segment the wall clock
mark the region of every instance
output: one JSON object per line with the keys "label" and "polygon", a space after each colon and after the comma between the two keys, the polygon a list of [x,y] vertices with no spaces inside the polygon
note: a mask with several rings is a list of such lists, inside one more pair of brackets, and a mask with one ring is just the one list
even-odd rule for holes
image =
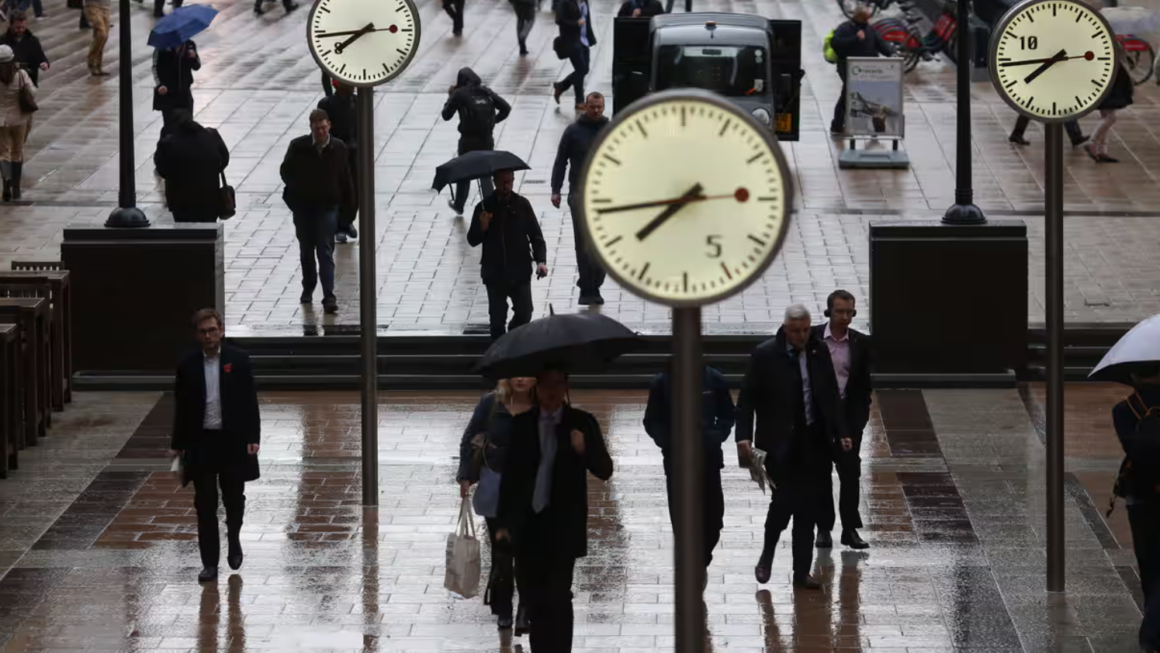
{"label": "wall clock", "polygon": [[343,83],[358,87],[376,86],[394,78],[406,68],[416,53],[420,39],[420,24],[418,12],[413,0],[319,0],[312,9],[307,24],[307,38],[312,55],[327,74]]}

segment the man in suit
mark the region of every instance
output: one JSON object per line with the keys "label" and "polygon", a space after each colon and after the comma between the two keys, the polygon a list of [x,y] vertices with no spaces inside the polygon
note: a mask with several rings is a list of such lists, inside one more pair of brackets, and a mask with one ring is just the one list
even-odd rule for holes
{"label": "man in suit", "polygon": [[588,473],[605,482],[612,476],[613,464],[595,416],[566,404],[568,381],[565,373],[545,372],[538,376],[536,387],[537,406],[512,418],[510,442],[501,483],[496,540],[510,540],[515,548],[522,602],[527,601],[531,625],[530,646],[537,653],[571,653],[573,628],[572,586],[575,561],[587,555],[588,503]]}
{"label": "man in suit", "polygon": [[224,327],[220,314],[214,309],[202,309],[196,313],[193,320],[200,348],[185,359],[177,368],[175,390],[175,412],[170,455],[183,457],[185,483],[193,481],[195,489],[195,505],[198,521],[198,539],[203,568],[198,577],[199,582],[209,582],[217,579],[220,548],[218,517],[218,486],[226,513],[229,567],[236,570],[242,565],[243,555],[239,537],[245,505],[244,483],[259,478],[257,455],[260,447],[260,415],[250,359],[244,351],[222,344]]}
{"label": "man in suit", "polygon": [[[863,526],[859,512],[860,490],[860,449],[863,432],[869,420],[872,397],[870,342],[868,336],[849,327],[856,314],[854,295],[840,288],[829,295],[824,315],[829,319],[829,323],[813,327],[813,337],[826,345],[830,355],[841,401],[841,415],[850,444],[850,449],[840,448],[834,450],[834,463],[837,468],[840,483],[839,508],[842,524],[841,543],[854,549],[865,549],[870,546],[859,536],[857,529]],[[820,508],[816,547],[830,549],[833,545],[831,533],[835,524],[835,515],[832,497],[827,497]]]}
{"label": "man in suit", "polygon": [[793,305],[786,309],[783,325],[774,338],[759,345],[752,353],[739,398],[736,437],[740,453],[745,460],[750,457],[754,446],[767,452],[766,470],[775,486],[765,524],[764,545],[754,572],[757,582],[764,584],[770,580],[773,557],[781,534],[792,518],[793,583],[796,588],[820,589],[821,585],[810,576],[813,551],[814,527],[820,502],[830,494],[830,462],[833,448],[851,446],[842,431],[837,386],[828,349],[812,335],[810,312],[802,305]]}

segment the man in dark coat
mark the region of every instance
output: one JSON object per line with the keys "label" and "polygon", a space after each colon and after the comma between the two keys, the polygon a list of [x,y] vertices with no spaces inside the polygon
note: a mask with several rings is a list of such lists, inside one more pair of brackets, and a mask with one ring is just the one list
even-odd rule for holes
{"label": "man in dark coat", "polygon": [[227,560],[231,569],[236,570],[242,565],[243,553],[239,538],[245,506],[244,483],[259,478],[257,454],[260,448],[261,420],[250,359],[244,351],[222,344],[224,327],[220,314],[212,309],[202,309],[193,318],[200,347],[177,367],[174,395],[174,423],[169,454],[183,458],[185,482],[194,482],[199,546],[203,568],[198,577],[200,582],[211,582],[217,579],[220,548],[218,517],[218,486],[226,513],[228,544]]}
{"label": "man in dark coat", "polygon": [[153,64],[152,69],[155,86],[153,109],[162,113],[163,121],[163,136],[171,128],[175,110],[186,109],[193,113],[194,106],[191,88],[193,83],[193,72],[200,69],[201,62],[194,41],[190,40],[174,49],[156,49],[153,54]]}
{"label": "man in dark coat", "polygon": [[[837,290],[829,295],[824,315],[830,319],[828,323],[813,327],[813,339],[824,343],[829,352],[841,400],[841,416],[849,441],[832,451],[840,482],[839,507],[842,524],[841,543],[855,549],[865,549],[869,546],[855,530],[863,526],[859,511],[860,493],[860,450],[862,435],[870,417],[872,394],[870,341],[868,336],[849,326],[856,315],[855,298],[846,290]],[[831,535],[836,519],[832,497],[826,497],[819,511],[816,547],[831,548],[833,544]]]}
{"label": "man in dark coat", "polygon": [[573,633],[572,585],[575,560],[587,556],[589,472],[601,481],[609,481],[614,466],[595,416],[566,404],[568,382],[565,373],[545,372],[538,377],[536,388],[537,406],[512,418],[511,440],[500,489],[497,540],[511,540],[519,566],[521,599],[529,605],[531,628],[531,649],[537,653],[571,653]]}
{"label": "man in dark coat", "polygon": [[752,353],[739,398],[736,437],[742,459],[751,458],[753,446],[766,452],[765,469],[774,485],[766,521],[763,548],[755,569],[756,581],[764,584],[770,580],[772,562],[781,533],[792,519],[793,586],[806,589],[820,589],[820,584],[810,576],[818,506],[824,500],[831,500],[830,471],[831,449],[843,445],[837,386],[828,350],[824,344],[811,337],[809,312],[800,304],[787,308],[783,325],[774,338],[759,345]]}
{"label": "man in dark coat", "polygon": [[[331,135],[341,140],[347,147],[349,168],[352,172],[352,180],[356,195],[359,183],[358,154],[358,114],[354,94],[354,87],[335,81],[334,86],[338,90],[319,101],[317,108],[326,111],[331,124]],[[335,241],[339,243],[347,243],[349,238],[358,238],[358,233],[355,224],[359,207],[355,204],[341,209],[338,220],[338,228],[335,234]]]}
{"label": "man in dark coat", "polygon": [[[467,242],[473,247],[483,245],[481,264],[481,277],[488,293],[490,334],[494,341],[507,331],[530,322],[532,311],[531,284],[532,262],[540,279],[548,274],[546,263],[546,244],[535,213],[528,200],[513,192],[514,174],[511,170],[501,170],[494,175],[495,191],[476,206],[467,235]],[[509,298],[511,299],[513,316],[510,323],[505,327]]]}
{"label": "man in dark coat", "polygon": [[587,0],[560,0],[556,10],[556,20],[559,30],[559,35],[574,71],[559,82],[553,83],[555,101],[559,105],[560,97],[570,88],[574,89],[576,111],[583,111],[585,107],[584,80],[590,69],[590,48],[596,45],[596,39],[591,24],[590,6]]}
{"label": "man in dark coat", "polygon": [[844,134],[846,106],[846,92],[847,58],[852,57],[863,57],[892,56],[894,51],[891,45],[879,36],[873,27],[869,24],[870,14],[867,8],[859,5],[854,11],[850,20],[842,24],[835,30],[830,44],[837,55],[837,71],[842,81],[842,88],[834,112],[831,128],[832,134]]}
{"label": "man in dark coat", "polygon": [[154,156],[156,171],[165,181],[166,202],[176,222],[215,222],[221,214],[220,182],[222,173],[229,163],[229,152],[219,133],[194,121],[188,110],[180,109],[175,112],[174,122],[169,134],[160,140]]}
{"label": "man in dark coat", "polygon": [[[460,135],[457,154],[462,155],[474,151],[489,151],[494,149],[494,126],[507,118],[511,110],[510,104],[489,88],[483,85],[478,75],[470,68],[464,67],[458,72],[457,83],[448,90],[449,96],[440,115],[445,122],[456,116],[460,117],[458,128]],[[463,213],[470,189],[470,181],[458,182],[449,206],[458,216]],[[491,179],[484,179],[482,183],[482,196],[486,197],[492,193]]]}
{"label": "man in dark coat", "polygon": [[559,209],[565,173],[568,172],[569,190],[568,202],[574,234],[574,245],[578,268],[579,305],[601,305],[605,302],[600,291],[606,275],[603,268],[588,251],[583,235],[578,208],[580,193],[579,180],[582,168],[589,151],[597,136],[610,122],[604,115],[605,100],[602,94],[593,91],[586,98],[584,112],[577,120],[566,128],[559,145],[552,173],[551,186],[553,206]]}
{"label": "man in dark coat", "polygon": [[[702,496],[703,506],[704,564],[707,569],[713,558],[712,553],[719,541],[723,527],[724,505],[721,470],[724,466],[722,443],[728,439],[735,421],[735,406],[724,376],[718,370],[706,365],[703,370],[701,427],[702,447],[700,458],[704,464]],[[669,370],[655,377],[651,386],[644,418],[645,431],[662,450],[670,517],[675,529],[673,486],[681,480],[673,475],[673,432],[672,417],[674,401],[670,357]]]}
{"label": "man in dark coat", "polygon": [[665,13],[664,8],[658,0],[625,0],[618,11],[617,17],[641,17],[648,18]]}
{"label": "man in dark coat", "polygon": [[10,46],[15,56],[15,62],[21,66],[28,74],[33,83],[38,86],[39,74],[42,70],[47,71],[50,67],[48,59],[38,38],[28,30],[28,20],[24,12],[11,15],[9,29],[0,39],[0,44]]}
{"label": "man in dark coat", "polygon": [[284,184],[283,199],[293,213],[303,274],[301,303],[310,305],[317,282],[321,279],[324,312],[333,314],[338,310],[334,287],[334,240],[340,211],[355,204],[353,180],[345,144],[339,139],[330,135],[330,121],[325,111],[317,109],[310,113],[311,133],[294,139],[290,144],[280,169],[280,174]]}

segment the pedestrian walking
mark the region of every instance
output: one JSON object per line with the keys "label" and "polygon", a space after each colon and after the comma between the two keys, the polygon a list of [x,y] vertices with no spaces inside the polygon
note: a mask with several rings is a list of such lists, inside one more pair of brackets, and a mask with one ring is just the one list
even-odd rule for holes
{"label": "pedestrian walking", "polygon": [[229,567],[235,571],[242,566],[243,556],[240,537],[245,505],[244,483],[259,479],[258,453],[260,449],[261,420],[250,358],[245,352],[222,342],[225,332],[221,315],[213,308],[196,312],[193,321],[200,349],[186,357],[177,368],[174,392],[174,421],[169,454],[182,459],[183,483],[194,482],[199,548],[203,568],[198,577],[199,583],[217,580],[220,557],[220,537],[218,519],[219,486],[226,516]]}
{"label": "pedestrian walking", "polygon": [[561,95],[570,88],[574,90],[576,111],[584,111],[586,102],[584,87],[584,80],[590,69],[590,48],[596,45],[596,39],[591,24],[591,13],[587,0],[560,0],[556,10],[556,22],[558,26],[561,44],[573,68],[572,72],[561,81],[553,83],[553,93],[555,102],[559,104]]}
{"label": "pedestrian walking", "polygon": [[[713,558],[713,552],[720,539],[725,511],[721,474],[724,464],[721,444],[728,439],[735,421],[735,406],[724,375],[706,364],[702,373],[702,398],[700,431],[702,436],[702,446],[697,455],[703,469],[702,503],[703,507],[704,566],[708,568]],[[672,383],[672,358],[670,357],[668,370],[656,376],[651,385],[644,417],[644,425],[646,432],[662,451],[670,518],[675,530],[673,486],[685,480],[674,475],[672,411],[675,402],[681,399],[674,397]]]}
{"label": "pedestrian walking", "polygon": [[527,48],[527,39],[535,23],[536,11],[538,7],[538,0],[510,0],[516,16],[516,23],[517,39],[519,47],[519,55],[522,57],[527,56],[529,52]]}
{"label": "pedestrian walking", "polygon": [[443,0],[443,9],[451,19],[453,24],[453,35],[457,37],[462,36],[464,25],[463,15],[465,8],[465,0]]}
{"label": "pedestrian walking", "polygon": [[83,0],[83,6],[82,27],[86,22],[92,27],[92,40],[87,57],[88,70],[92,76],[105,76],[109,74],[103,70],[103,54],[110,28],[110,16],[111,0]]}
{"label": "pedestrian walking", "polygon": [[1121,51],[1112,88],[1108,95],[1099,106],[1100,121],[1092,134],[1091,143],[1085,146],[1085,150],[1089,157],[1098,163],[1118,163],[1119,160],[1108,155],[1108,138],[1117,120],[1117,112],[1133,104],[1134,92],[1134,84],[1123,62],[1126,58],[1121,48],[1117,43],[1116,47]]}
{"label": "pedestrian walking", "polygon": [[36,89],[27,72],[18,68],[12,48],[6,45],[0,45],[0,121],[0,175],[3,179],[2,201],[17,200],[21,199],[21,184],[24,148],[33,113],[28,110],[22,97],[35,103]]}
{"label": "pedestrian walking", "polygon": [[16,14],[25,14],[31,8],[37,20],[47,17],[44,12],[42,0],[4,0],[2,8],[0,8],[0,16],[7,16],[7,20],[14,21]]}
{"label": "pedestrian walking", "polygon": [[[356,196],[360,182],[359,176],[364,172],[358,169],[358,114],[354,94],[354,87],[334,80],[334,86],[337,92],[322,99],[318,104],[318,108],[326,112],[331,124],[331,135],[338,138],[346,145],[348,154],[348,163]],[[335,243],[347,243],[349,238],[358,238],[358,233],[355,223],[358,212],[357,202],[340,209],[337,225],[337,230],[334,235]]]}
{"label": "pedestrian walking", "polygon": [[[467,235],[467,242],[473,247],[483,245],[481,261],[481,278],[487,290],[489,315],[489,329],[492,340],[496,340],[507,331],[529,323],[532,314],[531,279],[533,264],[538,278],[543,278],[549,273],[546,264],[546,244],[534,210],[527,199],[513,191],[514,173],[510,170],[501,170],[494,174],[495,190],[476,206]],[[511,301],[512,317],[510,323],[506,324],[509,297]]]}
{"label": "pedestrian walking", "polygon": [[[488,151],[494,149],[494,129],[496,124],[506,119],[512,110],[509,103],[482,83],[478,75],[469,66],[459,69],[456,85],[449,88],[448,97],[441,114],[445,122],[458,115],[460,136],[457,153],[461,155],[474,151]],[[470,181],[457,182],[453,196],[449,202],[449,207],[458,215],[462,215],[470,190]],[[491,179],[485,179],[481,182],[483,199],[492,193]]]}
{"label": "pedestrian walking", "polygon": [[534,390],[536,379],[531,377],[517,377],[499,381],[496,390],[482,398],[475,409],[461,441],[459,471],[457,476],[461,497],[466,500],[472,485],[478,484],[474,499],[476,513],[485,517],[491,552],[491,573],[485,595],[485,604],[489,604],[500,631],[513,628],[514,591],[518,583],[522,599],[514,620],[514,635],[519,636],[529,631],[529,623],[524,585],[510,540],[500,541],[496,539],[499,492],[505,461],[511,440],[512,421],[515,417],[531,410],[535,404]]}
{"label": "pedestrian walking", "polygon": [[[1030,145],[1030,141],[1025,138],[1025,134],[1026,130],[1030,124],[1030,118],[1020,115],[1017,119],[1015,126],[1009,137],[1009,142],[1019,145]],[[1076,120],[1071,120],[1064,123],[1064,127],[1074,148],[1083,144],[1089,140],[1090,136],[1083,134],[1080,126]]]}
{"label": "pedestrian walking", "polygon": [[1143,363],[1130,375],[1135,392],[1112,409],[1113,424],[1125,454],[1113,491],[1114,497],[1123,497],[1126,501],[1134,551],[1137,561],[1144,599],[1144,616],[1138,635],[1139,649],[1150,652],[1160,650],[1160,491],[1160,366],[1154,363]]}
{"label": "pedestrian walking", "polygon": [[280,176],[285,186],[283,199],[292,212],[299,248],[303,274],[301,304],[311,304],[317,282],[321,279],[324,312],[337,313],[337,301],[334,291],[334,241],[340,210],[355,204],[354,188],[346,145],[339,139],[330,135],[330,121],[325,111],[317,109],[310,113],[311,133],[294,139],[290,144],[280,169]]}
{"label": "pedestrian walking", "polygon": [[152,71],[155,87],[153,99],[153,110],[162,112],[163,132],[167,134],[173,123],[175,110],[184,109],[193,114],[194,104],[192,92],[193,72],[200,69],[201,63],[196,44],[193,40],[187,40],[178,47],[167,49],[155,49],[152,58]]}
{"label": "pedestrian walking", "polygon": [[614,466],[595,416],[567,403],[568,379],[563,372],[546,372],[538,375],[536,387],[536,407],[512,419],[510,444],[501,483],[497,539],[512,542],[521,571],[523,602],[529,606],[531,649],[537,653],[571,653],[574,620],[571,589],[576,559],[587,556],[588,504],[588,472],[603,482],[611,478]]}
{"label": "pedestrian walking", "polygon": [[220,188],[222,175],[229,162],[229,152],[219,133],[194,121],[191,113],[185,109],[177,109],[175,115],[171,133],[161,139],[154,155],[154,162],[158,175],[165,180],[165,195],[167,205],[173,214],[175,223],[215,223],[222,212]]}
{"label": "pedestrian walking", "polygon": [[786,308],[784,321],[775,338],[762,343],[752,353],[739,398],[736,437],[742,459],[750,459],[754,446],[766,452],[765,469],[774,485],[765,524],[763,548],[755,569],[755,577],[762,585],[770,580],[773,559],[780,537],[792,518],[793,585],[805,589],[818,589],[822,586],[810,576],[818,507],[823,500],[832,500],[830,479],[831,449],[836,446],[850,447],[840,429],[837,385],[827,347],[812,336],[810,312],[800,304]]}
{"label": "pedestrian walking", "polygon": [[[292,0],[282,0],[283,7],[286,14],[289,14],[301,6]],[[265,11],[263,5],[266,0],[255,0],[255,2],[253,10],[255,14],[259,16],[263,15]]]}
{"label": "pedestrian walking", "polygon": [[[154,0],[154,5],[153,16],[156,18],[162,18],[165,16],[164,7],[166,0]],[[172,5],[175,9],[182,8],[184,0],[171,0]],[[137,1],[141,2],[144,0],[139,0]]]}
{"label": "pedestrian walking", "polygon": [[622,4],[616,16],[621,17],[648,18],[665,13],[665,9],[658,0],[626,0]]}
{"label": "pedestrian walking", "polygon": [[606,276],[605,271],[589,251],[585,242],[578,207],[581,190],[579,183],[580,174],[589,151],[597,136],[610,122],[604,115],[605,100],[602,94],[593,91],[586,98],[583,115],[565,129],[559,144],[553,168],[551,184],[553,206],[559,209],[565,173],[568,172],[569,192],[568,201],[574,236],[574,245],[578,269],[579,305],[601,305],[605,302],[600,291]]}
{"label": "pedestrian walking", "polygon": [[[841,545],[860,550],[870,547],[856,531],[863,526],[859,508],[862,435],[869,420],[872,400],[870,337],[850,327],[857,314],[854,295],[844,290],[836,290],[829,295],[824,316],[829,320],[826,324],[813,327],[813,338],[824,343],[829,352],[840,400],[839,418],[844,426],[843,434],[849,438],[849,447],[836,447],[832,449],[834,465],[837,469],[840,484],[838,510],[842,521]],[[836,520],[832,496],[826,496],[819,513],[816,547],[830,549],[833,545],[831,534]]]}
{"label": "pedestrian walking", "polygon": [[894,52],[892,46],[879,36],[875,29],[869,24],[870,12],[864,5],[859,5],[853,11],[850,20],[843,23],[836,28],[830,43],[837,56],[837,71],[843,85],[834,109],[834,113],[830,128],[833,135],[843,135],[845,128],[847,59],[851,57],[863,57],[892,56]]}
{"label": "pedestrian walking", "polygon": [[26,13],[18,12],[10,15],[9,29],[0,38],[0,45],[6,45],[10,47],[14,54],[16,64],[26,72],[34,85],[39,86],[39,72],[49,70],[50,64],[39,39],[28,28],[28,19]]}

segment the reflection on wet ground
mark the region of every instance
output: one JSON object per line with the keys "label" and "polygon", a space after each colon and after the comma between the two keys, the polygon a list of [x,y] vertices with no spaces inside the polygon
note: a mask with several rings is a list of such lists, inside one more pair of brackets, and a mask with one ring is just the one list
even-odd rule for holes
{"label": "reflection on wet ground", "polygon": [[[470,393],[388,393],[380,410],[380,508],[361,507],[358,396],[352,393],[263,394],[263,479],[248,486],[244,569],[200,588],[191,491],[179,489],[161,457],[172,409],[170,399],[157,393],[83,394],[13,478],[0,483],[0,633],[2,653],[152,651],[512,651],[522,640],[501,637],[481,600],[458,600],[442,589],[444,544],[459,507],[453,479],[458,439],[477,397]],[[1132,651],[1140,616],[1135,570],[1122,508],[1106,522],[1101,515],[1117,462],[1117,447],[1106,418],[1119,389],[1087,386],[1069,388],[1068,594],[1049,597],[1044,591],[1043,449],[1035,418],[1042,391],[880,391],[864,446],[863,496],[868,552],[821,551],[814,567],[825,588],[818,593],[791,590],[788,549],[779,550],[772,583],[759,587],[751,577],[768,498],[733,464],[725,470],[726,526],[708,578],[708,651],[828,651],[1013,653],[1019,651]],[[585,392],[574,399],[599,416],[618,469],[610,483],[590,481],[590,556],[577,566],[576,652],[640,653],[673,649],[672,544],[659,453],[642,430],[643,393]]]}

